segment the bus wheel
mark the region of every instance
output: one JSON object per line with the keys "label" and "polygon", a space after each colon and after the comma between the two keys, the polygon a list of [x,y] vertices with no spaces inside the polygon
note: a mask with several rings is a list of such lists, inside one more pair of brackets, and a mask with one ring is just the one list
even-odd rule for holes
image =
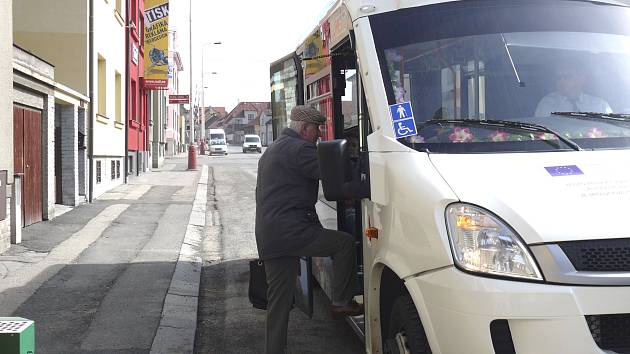
{"label": "bus wheel", "polygon": [[389,332],[384,342],[384,352],[387,354],[431,354],[431,350],[414,303],[409,295],[403,295],[395,300],[392,310],[389,323]]}

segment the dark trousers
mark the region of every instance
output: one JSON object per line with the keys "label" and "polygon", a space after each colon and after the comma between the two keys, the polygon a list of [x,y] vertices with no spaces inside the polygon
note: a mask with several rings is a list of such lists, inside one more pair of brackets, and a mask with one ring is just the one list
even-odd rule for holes
{"label": "dark trousers", "polygon": [[333,303],[344,304],[350,301],[354,295],[356,254],[353,236],[347,233],[333,230],[323,229],[311,243],[286,257],[265,260],[265,268],[268,286],[267,295],[268,300],[266,322],[266,354],[286,354],[287,340],[287,334],[289,315],[293,302],[297,276],[299,269],[299,256],[305,256],[322,257],[333,256]]}

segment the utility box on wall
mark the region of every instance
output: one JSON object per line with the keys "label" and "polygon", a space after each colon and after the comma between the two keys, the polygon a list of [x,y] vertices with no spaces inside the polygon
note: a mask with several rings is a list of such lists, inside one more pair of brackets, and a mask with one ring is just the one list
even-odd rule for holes
{"label": "utility box on wall", "polygon": [[7,178],[8,174],[6,170],[0,170],[0,221],[5,220],[7,216],[7,212],[6,208],[7,204]]}
{"label": "utility box on wall", "polygon": [[35,354],[35,334],[34,321],[29,320],[17,317],[7,318],[0,317],[0,353],[7,354]]}

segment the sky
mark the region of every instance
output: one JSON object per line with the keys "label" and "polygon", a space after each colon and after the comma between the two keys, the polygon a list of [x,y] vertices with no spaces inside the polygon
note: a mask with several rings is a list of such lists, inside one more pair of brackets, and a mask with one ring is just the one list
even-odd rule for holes
{"label": "sky", "polygon": [[[270,101],[269,69],[270,64],[292,52],[318,24],[329,8],[334,4],[335,0],[170,0],[169,30],[176,31],[175,51],[179,51],[185,69],[180,74],[180,95],[189,93],[190,52],[189,47],[189,2],[192,1],[192,40],[193,92],[200,92],[202,81],[201,68],[203,47],[205,94],[205,106],[226,107],[228,112],[240,102],[247,101]],[[221,45],[205,45],[219,41]]]}

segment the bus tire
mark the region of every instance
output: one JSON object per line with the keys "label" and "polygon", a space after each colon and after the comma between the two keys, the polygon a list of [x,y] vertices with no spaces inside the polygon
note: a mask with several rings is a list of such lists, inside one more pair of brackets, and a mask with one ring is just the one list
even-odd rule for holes
{"label": "bus tire", "polygon": [[[397,298],[393,305],[390,317],[388,334],[383,343],[385,354],[404,354],[407,352],[413,354],[431,354],[431,350],[423,327],[417,311],[410,295],[406,294]],[[400,352],[399,345],[404,345],[407,351]]]}

